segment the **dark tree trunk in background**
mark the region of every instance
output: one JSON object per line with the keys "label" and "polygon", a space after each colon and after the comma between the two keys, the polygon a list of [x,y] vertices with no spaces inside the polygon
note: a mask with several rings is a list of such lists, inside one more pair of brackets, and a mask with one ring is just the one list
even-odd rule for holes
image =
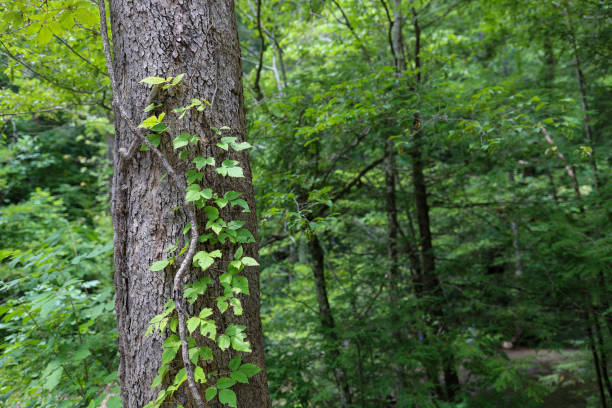
{"label": "dark tree trunk in background", "polygon": [[[178,159],[172,147],[171,139],[184,131],[204,138],[190,153],[215,158],[218,164],[227,157],[238,160],[245,173],[245,178],[222,178],[208,166],[203,169],[205,173],[203,184],[221,194],[230,190],[240,191],[251,208],[251,213],[241,213],[235,208],[222,211],[225,216],[246,221],[246,226],[256,237],[256,222],[251,174],[246,151],[226,153],[214,145],[218,137],[209,126],[232,128],[223,136],[237,136],[239,141],[245,140],[245,118],[241,74],[241,58],[232,0],[174,2],[110,0],[111,22],[114,46],[114,69],[120,93],[119,97],[134,122],[139,123],[151,88],[138,83],[143,78],[150,76],[165,77],[185,73],[185,77],[180,85],[160,94],[155,102],[162,104],[159,110],[167,112],[170,134],[164,134],[159,148],[179,175],[184,173],[188,159]],[[164,272],[150,272],[149,267],[153,261],[166,258],[165,249],[178,241],[181,247],[186,239],[182,232],[187,222],[185,212],[173,208],[184,205],[185,192],[171,181],[154,155],[147,151],[139,153],[124,166],[119,166],[116,153],[113,186],[113,214],[115,233],[115,277],[120,359],[119,377],[124,408],[140,408],[156,396],[158,389],[149,389],[161,363],[162,337],[156,335],[144,337],[151,318],[162,311],[164,305],[171,297],[174,268],[170,267]],[[243,355],[245,360],[265,369],[250,379],[248,385],[235,385],[239,407],[270,407],[265,368],[259,306],[259,268],[249,267],[244,272],[250,284],[250,296],[242,297],[244,316],[236,317],[229,311],[221,315],[216,308],[214,317],[221,332],[230,323],[244,324],[253,353]],[[192,112],[178,122],[171,108],[188,105],[191,98],[206,99],[213,104],[204,112]],[[124,121],[116,115],[115,149],[127,149],[135,138]],[[206,373],[228,365],[231,354],[213,347],[214,361],[203,368]],[[175,402],[189,408],[195,406],[185,384],[174,395]],[[212,307],[214,297],[220,295],[219,283],[215,282],[213,290],[210,286],[202,305]],[[257,245],[253,243],[245,245],[246,255],[257,258]],[[225,245],[221,248],[225,258],[233,248]],[[198,214],[201,234],[205,232],[202,215]],[[214,265],[211,269],[216,277],[221,267]],[[192,266],[189,272],[192,281],[197,273]],[[221,406],[212,401],[207,407]],[[176,370],[183,363],[175,362]]]}
{"label": "dark tree trunk in background", "polygon": [[335,379],[339,388],[341,400],[341,406],[346,407],[351,404],[352,398],[345,371],[341,366],[339,361],[340,355],[340,346],[338,337],[335,331],[336,328],[327,293],[325,277],[324,254],[321,244],[316,234],[312,233],[309,239],[309,244],[312,260],[312,269],[315,282],[317,298],[319,309],[319,316],[325,340],[327,344],[326,356],[327,364],[333,367],[333,371]]}

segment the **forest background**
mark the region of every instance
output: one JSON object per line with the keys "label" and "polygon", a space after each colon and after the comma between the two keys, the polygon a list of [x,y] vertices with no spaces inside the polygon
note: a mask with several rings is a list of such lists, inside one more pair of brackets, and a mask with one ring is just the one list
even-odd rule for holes
{"label": "forest background", "polygon": [[[262,314],[267,369],[273,407],[612,407],[610,364],[612,348],[612,231],[611,134],[612,100],[612,3],[604,0],[496,0],[332,1],[237,0],[236,11],[241,44],[248,131],[259,224]],[[106,72],[97,5],[87,1],[0,1],[0,294],[0,407],[119,407],[111,229],[109,207],[113,122],[112,97]],[[500,347],[505,342],[517,349],[546,349],[561,356],[545,364],[528,359],[511,359]]]}

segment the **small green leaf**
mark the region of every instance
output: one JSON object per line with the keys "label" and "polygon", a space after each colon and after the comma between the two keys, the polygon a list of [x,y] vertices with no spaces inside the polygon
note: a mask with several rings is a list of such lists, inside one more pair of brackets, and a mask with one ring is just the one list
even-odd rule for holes
{"label": "small green leaf", "polygon": [[231,371],[235,371],[238,370],[241,364],[242,358],[240,354],[237,354],[235,357],[230,360],[229,364],[229,368]]}
{"label": "small green leaf", "polygon": [[153,263],[149,269],[152,271],[159,271],[164,269],[168,265],[170,261],[168,260],[160,260],[162,261],[157,261]]}
{"label": "small green leaf", "polygon": [[201,383],[206,383],[206,379],[205,374],[201,366],[196,366],[194,370],[194,376],[195,380]]}
{"label": "small green leaf", "polygon": [[207,337],[208,337],[213,340],[215,339],[216,335],[216,323],[213,321],[206,321],[200,325],[200,332],[202,336]]}
{"label": "small green leaf", "polygon": [[242,199],[238,199],[231,201],[232,206],[239,206],[243,208],[243,212],[250,212],[249,207],[246,201]]}
{"label": "small green leaf", "polygon": [[178,348],[168,348],[164,350],[162,354],[162,363],[164,364],[168,364],[172,361],[173,361],[178,351]]}
{"label": "small green leaf", "polygon": [[229,406],[233,408],[237,408],[236,394],[232,390],[226,389],[222,389],[219,393],[219,400],[221,403],[228,404]]}
{"label": "small green leaf", "polygon": [[187,322],[187,326],[189,333],[191,333],[200,325],[201,321],[202,320],[198,317],[191,317]]}
{"label": "small green leaf", "polygon": [[232,284],[233,288],[239,289],[240,292],[246,294],[246,295],[250,294],[249,290],[248,281],[246,277],[237,275],[239,276],[234,276],[232,280]]}
{"label": "small green leaf", "polygon": [[215,387],[210,387],[206,389],[205,393],[205,397],[208,403],[210,401],[216,396],[217,392],[217,388]]}
{"label": "small green leaf", "polygon": [[159,133],[161,133],[167,130],[168,128],[166,124],[162,123],[158,123],[150,128],[150,130]]}
{"label": "small green leaf", "polygon": [[[242,257],[243,253],[243,247],[241,246],[235,251],[234,258],[235,259],[239,259]],[[231,227],[233,221],[232,221],[228,224],[228,228],[231,229],[235,229]]]}
{"label": "small green leaf", "polygon": [[243,257],[241,260],[242,263],[246,266],[257,266],[259,265],[257,261],[253,258],[249,257]]}
{"label": "small green leaf", "polygon": [[245,363],[247,364],[243,364],[240,368],[239,371],[245,374],[249,378],[255,375],[261,371],[261,368],[254,364],[249,363]]}
{"label": "small green leaf", "polygon": [[248,379],[246,375],[240,371],[230,372],[230,377],[240,383],[248,383]]}
{"label": "small green leaf", "polygon": [[221,313],[223,313],[227,310],[229,306],[227,302],[223,298],[219,298],[218,300],[217,298],[217,306],[219,309]]}
{"label": "small green leaf", "polygon": [[217,388],[222,389],[224,389],[232,387],[236,382],[234,379],[227,377],[222,377],[217,380],[217,385],[216,383]]}
{"label": "small green leaf", "polygon": [[183,132],[173,140],[173,146],[175,150],[177,149],[188,145],[191,135],[188,133]]}
{"label": "small green leaf", "polygon": [[200,357],[201,359],[206,361],[211,360],[213,360],[213,356],[212,351],[209,347],[205,346],[201,346],[199,349],[200,353]]}
{"label": "small green leaf", "polygon": [[[222,143],[230,144],[235,143],[235,142],[237,138],[235,137],[223,137],[219,140],[221,140],[221,144]],[[222,130],[223,128],[219,129]]]}
{"label": "small green leaf", "polygon": [[242,168],[238,167],[229,167],[227,173],[228,176],[231,177],[239,178],[244,177],[243,171]]}
{"label": "small green leaf", "polygon": [[146,77],[139,82],[142,83],[149,84],[153,85],[165,83],[167,81],[163,78],[157,77]]}
{"label": "small green leaf", "polygon": [[210,206],[208,206],[204,208],[204,210],[205,212],[209,222],[215,221],[219,216],[219,212],[217,208]]}
{"label": "small green leaf", "polygon": [[143,121],[138,127],[139,128],[144,128],[148,129],[159,123],[159,121],[158,119],[154,114]]}
{"label": "small green leaf", "polygon": [[188,352],[189,356],[189,360],[194,364],[197,364],[199,355],[199,348],[197,347],[192,347],[194,348],[190,348]]}
{"label": "small green leaf", "polygon": [[181,344],[180,339],[175,335],[171,335],[164,340],[163,344],[162,344],[164,348],[179,348]]}
{"label": "small green leaf", "polygon": [[247,352],[251,352],[250,345],[249,341],[244,341],[236,337],[232,337],[231,340],[231,344],[233,349],[237,351]]}
{"label": "small green leaf", "polygon": [[218,336],[217,341],[218,345],[221,350],[225,350],[229,347],[230,343],[230,337],[225,334]]}
{"label": "small green leaf", "polygon": [[157,148],[160,144],[161,140],[161,135],[159,134],[153,133],[148,135],[147,136],[147,137],[153,146]]}
{"label": "small green leaf", "polygon": [[49,390],[53,390],[59,383],[63,372],[63,368],[61,366],[56,369],[49,375],[45,377],[43,387],[43,389]]}
{"label": "small green leaf", "polygon": [[204,308],[200,311],[199,315],[200,319],[205,319],[211,315],[213,314],[213,313],[212,309],[208,308]]}
{"label": "small green leaf", "polygon": [[178,75],[172,80],[172,85],[176,85],[181,81],[185,74],[183,73],[182,73]]}

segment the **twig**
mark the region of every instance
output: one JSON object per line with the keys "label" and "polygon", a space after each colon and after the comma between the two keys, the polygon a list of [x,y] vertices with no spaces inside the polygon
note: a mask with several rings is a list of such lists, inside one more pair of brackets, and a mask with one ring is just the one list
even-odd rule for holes
{"label": "twig", "polygon": [[[204,408],[204,403],[198,391],[194,377],[193,368],[189,356],[188,344],[185,331],[185,311],[183,295],[183,277],[193,259],[197,248],[198,234],[197,221],[193,207],[186,201],[185,211],[191,224],[191,238],[188,250],[174,278],[173,296],[178,316],[178,328],[182,351],[181,355],[186,372],[190,391],[198,407]],[[123,117],[129,128],[158,158],[170,177],[180,189],[185,189],[185,182],[177,176],[175,171],[166,158],[136,127],[131,121],[129,116],[120,102],[116,80],[113,69],[112,59],[106,21],[105,0],[97,0],[100,14],[101,33],[109,76],[113,93],[113,104],[116,111]]]}
{"label": "twig", "polygon": [[63,39],[60,37],[54,34],[54,37],[67,47],[69,50],[82,60],[93,67],[96,71],[97,74],[100,70],[97,66],[83,56],[78,52]]}
{"label": "twig", "polygon": [[70,91],[75,93],[86,94],[92,94],[92,91],[86,91],[73,88],[63,85],[54,79],[43,74],[37,71],[30,65],[24,61],[23,61],[15,55],[11,53],[7,46],[0,40],[0,44],[4,50],[4,51],[7,56],[27,69],[31,72],[36,76],[62,89]]}

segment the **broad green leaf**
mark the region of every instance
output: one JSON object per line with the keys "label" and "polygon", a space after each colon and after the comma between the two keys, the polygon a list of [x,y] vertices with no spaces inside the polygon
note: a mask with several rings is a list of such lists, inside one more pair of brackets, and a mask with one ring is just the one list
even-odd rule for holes
{"label": "broad green leaf", "polygon": [[[234,259],[239,259],[242,257],[243,253],[243,247],[241,246],[235,251],[234,255]],[[230,221],[232,222],[228,223],[228,228],[231,229],[235,229],[230,226],[234,221]],[[240,227],[239,225],[238,229]]]}
{"label": "broad green leaf", "polygon": [[230,345],[230,337],[225,334],[221,335],[220,335],[217,340],[218,345],[221,350],[226,350]]}
{"label": "broad green leaf", "polygon": [[189,318],[187,322],[187,326],[189,333],[191,333],[195,330],[197,329],[201,322],[201,319],[198,317],[194,317],[196,316]]}
{"label": "broad green leaf", "polygon": [[204,209],[205,212],[209,222],[215,221],[219,216],[219,212],[217,208],[210,206],[206,206]]}
{"label": "broad green leaf", "polygon": [[189,133],[187,133],[183,132],[173,140],[173,145],[174,149],[177,149],[188,145],[190,137],[191,137]]}
{"label": "broad green leaf", "polygon": [[231,344],[233,349],[237,351],[247,352],[251,352],[250,345],[249,341],[244,341],[238,338],[232,336],[231,340]]}
{"label": "broad green leaf", "polygon": [[178,348],[168,348],[163,350],[162,355],[162,363],[164,364],[168,364],[172,361],[173,361],[178,351]]}
{"label": "broad green leaf", "polygon": [[261,368],[254,364],[248,363],[242,365],[239,369],[240,372],[244,373],[247,377],[251,377],[255,375],[261,371]]}
{"label": "broad green leaf", "polygon": [[227,377],[222,377],[217,380],[217,385],[216,383],[217,388],[221,389],[225,389],[233,386],[236,382],[234,379]]}
{"label": "broad green leaf", "polygon": [[242,263],[246,266],[257,266],[259,265],[257,261],[253,258],[249,257],[243,257],[241,260]]}
{"label": "broad green leaf", "polygon": [[165,83],[167,81],[163,78],[157,77],[146,77],[139,82],[142,83],[149,84],[153,85]]}
{"label": "broad green leaf", "polygon": [[236,356],[231,359],[229,364],[229,368],[231,371],[235,371],[238,370],[241,364],[242,358],[240,354],[237,354]]}
{"label": "broad green leaf", "polygon": [[223,389],[219,391],[219,401],[233,408],[237,408],[236,394],[231,390],[227,389]]}
{"label": "broad green leaf", "polygon": [[230,377],[240,383],[248,383],[248,379],[246,375],[240,371],[230,372]]}
{"label": "broad green leaf", "polygon": [[194,377],[196,381],[202,383],[206,383],[206,379],[205,374],[201,366],[196,366],[194,370]]}
{"label": "broad green leaf", "polygon": [[228,176],[230,177],[234,177],[239,178],[244,177],[243,171],[241,167],[229,167],[227,173]]}
{"label": "broad green leaf", "polygon": [[160,260],[162,261],[157,261],[153,263],[149,269],[152,271],[158,271],[162,270],[166,267],[167,267],[170,261],[168,260]]}
{"label": "broad green leaf", "polygon": [[205,393],[205,397],[208,402],[210,401],[216,396],[217,392],[217,388],[215,387],[210,387],[206,389]]}
{"label": "broad green leaf", "polygon": [[249,289],[248,282],[247,278],[243,276],[238,275],[233,277],[232,282],[232,286],[235,288],[239,289],[241,293],[248,294],[246,295],[250,294]]}

